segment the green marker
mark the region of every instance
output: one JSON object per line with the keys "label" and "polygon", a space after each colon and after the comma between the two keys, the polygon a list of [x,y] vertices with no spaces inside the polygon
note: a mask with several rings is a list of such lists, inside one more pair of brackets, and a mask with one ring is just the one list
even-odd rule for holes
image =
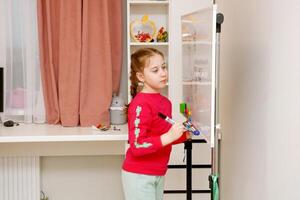
{"label": "green marker", "polygon": [[185,114],[186,107],[186,103],[180,103],[180,113]]}

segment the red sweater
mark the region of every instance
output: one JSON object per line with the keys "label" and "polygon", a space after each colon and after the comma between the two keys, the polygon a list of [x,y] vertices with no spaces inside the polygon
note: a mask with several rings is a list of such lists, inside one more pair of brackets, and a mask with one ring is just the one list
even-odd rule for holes
{"label": "red sweater", "polygon": [[135,98],[131,102],[128,111],[128,122],[129,142],[130,146],[126,153],[126,157],[123,164],[123,168],[125,171],[142,174],[161,176],[165,175],[172,147],[172,145],[186,141],[186,134],[170,145],[163,146],[160,137],[163,134],[169,131],[171,125],[167,122],[158,116],[158,111],[170,117],[172,108],[171,103],[167,98],[157,93],[138,93]]}

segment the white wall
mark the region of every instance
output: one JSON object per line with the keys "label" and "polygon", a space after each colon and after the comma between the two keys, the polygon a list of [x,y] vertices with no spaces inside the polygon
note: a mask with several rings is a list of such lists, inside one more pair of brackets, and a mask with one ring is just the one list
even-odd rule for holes
{"label": "white wall", "polygon": [[300,110],[300,95],[299,91],[300,79],[300,66],[299,53],[300,41],[299,37],[300,31],[299,21],[300,17],[300,1],[294,0],[281,1],[267,0],[253,0],[249,1],[231,0],[222,1],[218,0],[219,8],[225,15],[225,20],[222,31],[221,52],[221,119],[223,130],[223,136],[221,152],[221,196],[223,200],[267,200],[300,199],[299,187],[300,183],[300,178],[298,174],[300,167],[300,155],[298,151],[300,138],[299,134],[300,126],[298,114]]}
{"label": "white wall", "polygon": [[49,198],[51,200],[86,200],[84,199],[93,200],[122,200],[123,198],[121,179],[121,169],[123,157],[124,156],[61,156],[57,157],[41,157],[41,165],[42,189]]}

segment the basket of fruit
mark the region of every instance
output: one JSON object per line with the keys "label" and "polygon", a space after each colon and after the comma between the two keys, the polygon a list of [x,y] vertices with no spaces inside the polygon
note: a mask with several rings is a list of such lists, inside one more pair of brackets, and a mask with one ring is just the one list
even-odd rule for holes
{"label": "basket of fruit", "polygon": [[132,39],[136,42],[154,42],[154,38],[156,34],[156,28],[155,24],[151,19],[150,21],[148,15],[144,15],[141,20],[136,20],[130,23],[130,34]]}

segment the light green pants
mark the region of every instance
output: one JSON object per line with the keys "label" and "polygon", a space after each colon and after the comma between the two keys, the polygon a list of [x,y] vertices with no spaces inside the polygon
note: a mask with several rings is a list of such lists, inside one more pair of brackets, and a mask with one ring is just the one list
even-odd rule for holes
{"label": "light green pants", "polygon": [[139,174],[129,172],[122,170],[122,178],[123,188],[125,196],[125,200],[163,200],[164,182],[164,176],[154,176]]}

